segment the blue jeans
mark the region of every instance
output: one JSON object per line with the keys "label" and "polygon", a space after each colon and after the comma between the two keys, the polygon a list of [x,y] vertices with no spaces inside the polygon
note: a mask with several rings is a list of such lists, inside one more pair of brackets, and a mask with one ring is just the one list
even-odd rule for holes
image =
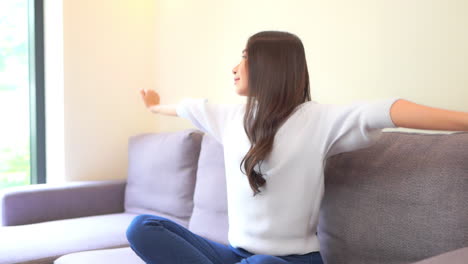
{"label": "blue jeans", "polygon": [[132,221],[127,230],[126,235],[132,249],[139,257],[147,263],[154,264],[234,264],[238,263],[245,264],[323,264],[321,256],[319,252],[313,252],[303,255],[272,256],[270,255],[255,255],[241,248],[237,248],[212,241],[195,234],[184,227],[166,218],[153,215],[139,215]]}

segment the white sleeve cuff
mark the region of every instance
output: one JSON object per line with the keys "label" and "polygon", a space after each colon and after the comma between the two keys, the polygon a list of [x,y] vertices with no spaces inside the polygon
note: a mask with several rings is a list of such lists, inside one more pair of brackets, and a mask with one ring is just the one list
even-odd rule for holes
{"label": "white sleeve cuff", "polygon": [[367,113],[369,116],[369,123],[372,127],[370,128],[376,129],[391,128],[395,128],[397,127],[393,121],[391,117],[390,111],[392,106],[395,102],[401,98],[397,97],[393,97],[393,98],[381,100],[369,104],[369,107]]}

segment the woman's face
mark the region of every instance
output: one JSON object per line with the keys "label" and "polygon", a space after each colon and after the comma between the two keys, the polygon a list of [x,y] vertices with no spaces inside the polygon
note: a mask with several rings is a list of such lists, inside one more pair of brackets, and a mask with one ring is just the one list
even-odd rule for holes
{"label": "woman's face", "polygon": [[233,68],[232,73],[233,71],[234,77],[234,83],[236,87],[236,91],[239,95],[243,96],[247,96],[248,92],[248,81],[247,60],[247,54],[245,50],[242,53],[242,58],[239,64]]}

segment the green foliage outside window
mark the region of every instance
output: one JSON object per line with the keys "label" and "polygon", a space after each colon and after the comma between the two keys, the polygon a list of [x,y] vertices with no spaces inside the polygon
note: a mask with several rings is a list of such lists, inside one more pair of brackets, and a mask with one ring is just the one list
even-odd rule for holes
{"label": "green foliage outside window", "polygon": [[29,47],[28,30],[28,0],[16,0],[14,1],[0,1],[0,189],[13,186],[30,184],[30,156],[29,133],[29,56],[28,51]]}
{"label": "green foliage outside window", "polygon": [[0,149],[0,189],[8,187],[24,185],[30,184],[30,157],[29,144],[21,148],[14,148],[16,149],[8,148],[4,148]]}

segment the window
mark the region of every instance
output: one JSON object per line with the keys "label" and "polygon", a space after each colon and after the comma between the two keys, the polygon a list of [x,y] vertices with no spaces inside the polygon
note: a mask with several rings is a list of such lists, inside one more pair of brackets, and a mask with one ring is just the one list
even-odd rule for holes
{"label": "window", "polygon": [[13,186],[41,183],[45,183],[45,134],[44,89],[43,14],[43,0],[17,0],[15,1],[0,1],[0,133],[0,189]]}

